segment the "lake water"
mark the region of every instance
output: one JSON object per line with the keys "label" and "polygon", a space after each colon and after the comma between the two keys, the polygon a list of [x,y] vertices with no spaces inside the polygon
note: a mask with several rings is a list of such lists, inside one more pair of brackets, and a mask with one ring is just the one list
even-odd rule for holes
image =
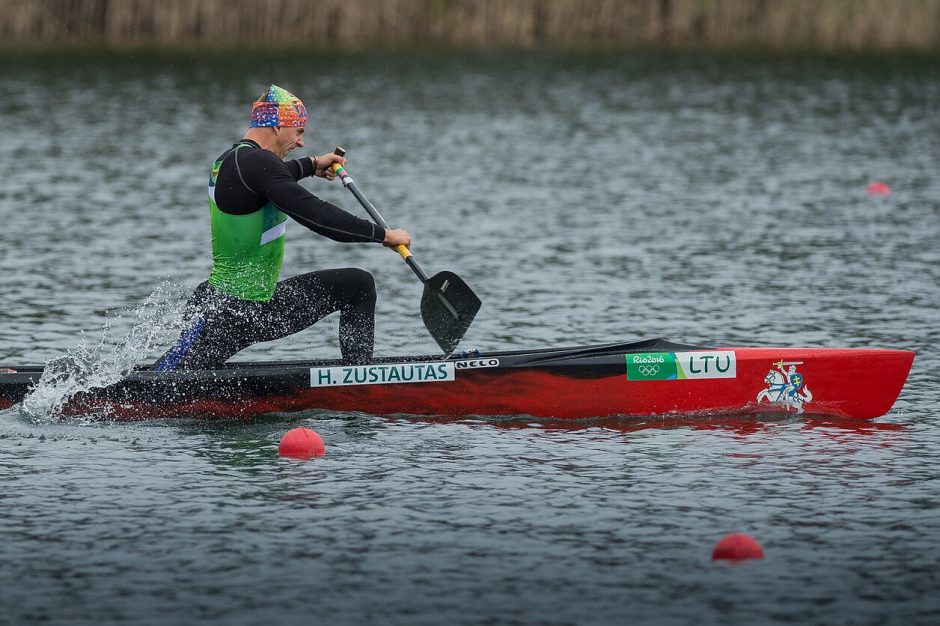
{"label": "lake water", "polygon": [[[4,53],[0,66],[7,120],[0,138],[0,364],[40,363],[72,351],[102,368],[155,359],[173,336],[174,310],[210,267],[205,185],[211,160],[243,135],[252,99],[271,81],[299,94],[311,112],[307,154],[347,147],[350,173],[392,224],[410,229],[416,254],[430,272],[448,268],[466,278],[485,302],[462,346],[493,350],[664,337],[698,345],[868,346],[912,349],[918,353],[909,381],[891,414],[867,424],[801,419],[615,420],[575,422],[417,420],[319,412],[214,422],[167,420],[129,425],[24,412],[18,406],[0,413],[0,623],[139,624],[440,624],[780,623],[933,624],[940,615],[940,435],[936,426],[940,363],[940,65],[909,59],[742,58],[688,54],[374,54],[339,58],[299,51],[290,54]],[[284,277],[324,267],[361,266],[376,275],[379,295],[376,352],[383,355],[434,352],[417,314],[421,284],[383,247],[335,244],[295,224],[288,228]],[[290,340],[253,347],[237,359],[338,357],[335,316]],[[307,463],[277,458],[279,436],[296,425],[316,429],[327,443],[327,456]],[[730,532],[747,532],[763,543],[766,559],[734,566],[709,560],[714,542]],[[352,211],[357,205],[338,183],[306,181],[316,193]],[[889,197],[869,196],[865,186],[879,179],[891,185]]]}

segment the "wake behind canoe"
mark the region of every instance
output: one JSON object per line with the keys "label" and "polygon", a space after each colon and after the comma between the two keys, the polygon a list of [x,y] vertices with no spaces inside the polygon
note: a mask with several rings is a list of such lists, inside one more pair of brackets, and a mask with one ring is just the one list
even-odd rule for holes
{"label": "wake behind canoe", "polygon": [[[115,420],[135,420],[174,417],[213,418],[247,418],[262,414],[316,409],[363,412],[380,415],[507,416],[577,419],[623,415],[699,416],[783,413],[869,419],[886,414],[897,400],[912,364],[915,353],[903,350],[871,349],[736,347],[702,348],[657,340],[555,349],[462,353],[443,359],[431,356],[385,357],[366,365],[346,365],[338,361],[297,361],[230,363],[223,369],[161,372],[138,368],[118,384],[75,394],[64,407],[64,414],[102,413]],[[15,372],[0,373],[0,410],[20,402],[40,380],[44,368],[5,366]]]}

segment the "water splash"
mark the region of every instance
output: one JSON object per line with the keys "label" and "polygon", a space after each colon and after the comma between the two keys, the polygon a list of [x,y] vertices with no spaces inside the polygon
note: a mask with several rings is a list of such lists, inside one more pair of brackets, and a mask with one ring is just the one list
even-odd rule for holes
{"label": "water splash", "polygon": [[[59,418],[68,401],[77,394],[105,387],[118,382],[128,375],[138,363],[152,358],[154,353],[170,344],[183,326],[183,307],[185,300],[182,286],[165,282],[129,314],[119,314],[104,324],[99,341],[90,345],[84,332],[78,345],[64,355],[47,361],[41,377],[20,405],[21,411],[35,423],[49,422]],[[84,418],[95,419],[108,418],[109,411],[106,406],[98,410],[84,414]],[[113,327],[123,325],[129,317],[133,324],[129,331],[114,339]]]}

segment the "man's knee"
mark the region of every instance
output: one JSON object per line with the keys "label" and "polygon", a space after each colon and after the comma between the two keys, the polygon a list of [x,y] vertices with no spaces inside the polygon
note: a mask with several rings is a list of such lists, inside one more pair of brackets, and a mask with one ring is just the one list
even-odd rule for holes
{"label": "man's knee", "polygon": [[350,268],[349,282],[360,296],[360,302],[370,301],[374,302],[376,299],[376,291],[374,277],[370,272],[357,268]]}

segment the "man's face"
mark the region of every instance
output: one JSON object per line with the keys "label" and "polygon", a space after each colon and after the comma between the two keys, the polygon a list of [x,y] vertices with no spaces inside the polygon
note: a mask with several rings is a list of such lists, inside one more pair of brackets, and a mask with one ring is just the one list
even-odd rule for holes
{"label": "man's face", "polygon": [[296,148],[305,146],[303,137],[305,132],[305,127],[281,127],[277,129],[277,140],[278,154],[282,159],[291,151]]}

